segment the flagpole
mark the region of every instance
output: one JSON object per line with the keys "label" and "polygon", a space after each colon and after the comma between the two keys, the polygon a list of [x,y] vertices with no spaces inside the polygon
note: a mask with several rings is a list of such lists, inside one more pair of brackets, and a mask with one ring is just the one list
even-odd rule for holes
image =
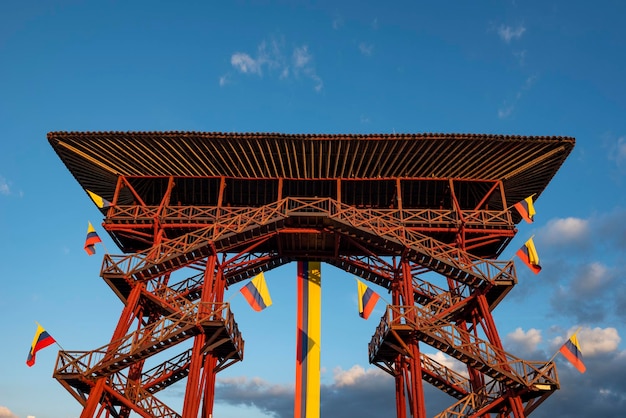
{"label": "flagpole", "polygon": [[[106,255],[107,254],[111,254],[108,251],[108,250],[103,240],[100,240],[100,242],[102,245],[104,249]],[[104,228],[103,224],[99,225],[106,231],[106,228]]]}
{"label": "flagpole", "polygon": [[99,242],[101,243],[104,249],[105,253],[105,254],[109,254],[109,253],[106,246],[103,241]]}

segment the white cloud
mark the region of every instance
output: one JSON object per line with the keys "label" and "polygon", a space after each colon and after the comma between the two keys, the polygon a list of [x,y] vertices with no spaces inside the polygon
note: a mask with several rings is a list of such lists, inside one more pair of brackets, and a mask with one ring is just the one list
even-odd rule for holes
{"label": "white cloud", "polygon": [[251,57],[247,54],[243,53],[236,53],[231,56],[231,62],[232,66],[238,70],[243,73],[248,73],[261,75],[261,67],[259,62]]}
{"label": "white cloud", "polygon": [[0,418],[17,418],[17,416],[10,411],[9,408],[8,408],[4,406],[0,406]]}
{"label": "white cloud", "polygon": [[344,370],[337,366],[333,371],[334,383],[336,387],[342,387],[353,386],[355,385],[364,379],[373,379],[380,378],[380,376],[387,376],[387,374],[381,370],[372,368],[365,370],[361,365],[354,365],[348,370]]}
{"label": "white cloud", "polygon": [[[591,357],[600,354],[615,352],[617,349],[621,339],[616,328],[611,327],[603,328],[596,327],[596,328],[583,327],[577,334],[577,339],[584,357]],[[578,329],[574,327],[569,330],[566,337],[561,335],[553,341],[553,345],[560,347]]]}
{"label": "white cloud", "polygon": [[359,45],[359,50],[361,53],[362,54],[366,56],[371,56],[373,52],[374,46],[371,44],[366,44],[365,42],[361,42]]}
{"label": "white cloud", "polygon": [[532,75],[527,77],[520,89],[515,93],[515,97],[510,103],[506,101],[502,107],[498,111],[498,118],[503,119],[508,118],[513,112],[516,106],[519,101],[523,96],[523,94],[533,86],[538,77],[536,75]]}
{"label": "white cloud", "polygon": [[589,221],[579,218],[570,217],[558,219],[550,220],[541,234],[545,241],[551,244],[560,244],[576,242],[581,242],[585,240],[590,232]]}
{"label": "white cloud", "polygon": [[626,166],[626,137],[619,137],[615,145],[611,149],[610,156],[609,154],[609,159],[616,162],[616,164],[620,167]]}
{"label": "white cloud", "polygon": [[293,56],[294,66],[297,68],[303,68],[307,66],[311,60],[311,56],[308,51],[307,45],[300,47],[294,49]]}
{"label": "white cloud", "polygon": [[542,338],[541,331],[536,329],[532,328],[525,332],[522,328],[518,327],[513,332],[508,334],[506,338],[507,345],[521,346],[524,352],[531,352],[535,350],[540,342],[541,344]]}
{"label": "white cloud", "polygon": [[11,194],[10,193],[10,188],[8,183],[4,177],[0,176],[0,194],[7,195]]}
{"label": "white cloud", "polygon": [[578,294],[587,296],[587,297],[602,289],[613,280],[613,274],[601,263],[596,262],[588,265],[582,270],[580,275],[572,284],[573,290]]}
{"label": "white cloud", "polygon": [[527,52],[526,50],[523,50],[519,51],[513,52],[514,57],[516,57],[517,58],[520,65],[524,65],[525,63],[526,56]]}
{"label": "white cloud", "polygon": [[498,116],[500,119],[504,119],[510,116],[512,113],[514,109],[514,105],[510,105],[502,108],[498,109]]}
{"label": "white cloud", "polygon": [[[315,90],[320,91],[323,86],[322,80],[318,75],[313,64],[314,58],[307,45],[298,46],[294,47],[291,53],[287,55],[283,52],[284,48],[284,42],[279,42],[275,40],[271,40],[270,42],[264,41],[259,45],[255,56],[242,52],[234,53],[231,57],[231,65],[240,73],[250,75],[257,75],[262,78],[266,73],[275,76],[280,80],[286,80],[303,76],[313,81]],[[219,78],[220,86],[224,86],[231,81],[229,76],[226,75]]]}
{"label": "white cloud", "polygon": [[343,26],[343,20],[340,16],[336,17],[332,20],[332,28],[335,30],[337,30]]}
{"label": "white cloud", "polygon": [[502,40],[503,40],[507,43],[514,39],[519,39],[527,29],[521,25],[514,28],[510,26],[501,25],[498,29],[498,34]]}

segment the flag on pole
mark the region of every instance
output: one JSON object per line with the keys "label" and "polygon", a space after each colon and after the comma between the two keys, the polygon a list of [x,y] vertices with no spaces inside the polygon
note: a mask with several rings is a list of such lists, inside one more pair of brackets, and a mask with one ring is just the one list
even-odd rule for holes
{"label": "flag on pole", "polygon": [[559,350],[561,354],[563,354],[566,359],[570,361],[573,365],[580,373],[584,373],[587,370],[583,362],[581,349],[577,339],[576,333],[571,336]]}
{"label": "flag on pole", "polygon": [[533,203],[533,199],[531,195],[525,199],[513,205],[527,223],[533,223],[534,219],[534,215],[536,214]]}
{"label": "flag on pole", "polygon": [[97,206],[100,208],[106,208],[112,205],[110,202],[98,195],[94,193],[89,190],[86,190],[89,195]]}
{"label": "flag on pole", "polygon": [[536,250],[532,237],[515,253],[536,275],[540,272],[542,268],[539,262],[539,257]]}
{"label": "flag on pole", "polygon": [[376,304],[380,297],[378,294],[361,281],[357,279],[358,301],[359,314],[362,318],[367,320],[369,316],[373,310]]}
{"label": "flag on pole", "polygon": [[263,272],[262,272],[257,275],[249,282],[244,286],[240,290],[246,300],[255,311],[260,311],[272,305],[272,301],[266,283]]}
{"label": "flag on pole", "polygon": [[36,358],[36,353],[40,350],[56,342],[54,339],[41,325],[37,324],[37,329],[27,357],[26,363],[30,368],[35,364]]}
{"label": "flag on pole", "polygon": [[95,248],[95,244],[102,242],[90,221],[88,227],[86,241],[84,247],[85,250],[90,256],[96,254]]}

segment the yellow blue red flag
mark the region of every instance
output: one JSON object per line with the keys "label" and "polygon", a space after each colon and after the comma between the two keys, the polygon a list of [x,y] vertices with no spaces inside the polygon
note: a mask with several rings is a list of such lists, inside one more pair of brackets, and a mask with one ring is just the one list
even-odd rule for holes
{"label": "yellow blue red flag", "polygon": [[525,199],[513,205],[527,223],[533,223],[535,214],[536,214],[533,203],[533,199],[531,195]]}
{"label": "yellow blue red flag", "polygon": [[361,281],[357,279],[358,300],[359,314],[362,318],[367,320],[369,316],[373,310],[376,304],[380,297],[378,294]]}
{"label": "yellow blue red flag", "polygon": [[566,359],[570,361],[573,365],[580,373],[584,373],[586,371],[586,367],[583,362],[582,353],[575,333],[565,343],[560,349],[561,354],[563,354]]}
{"label": "yellow blue red flag", "polygon": [[35,364],[36,358],[36,353],[40,350],[56,342],[55,340],[41,325],[37,324],[37,329],[27,357],[26,363],[30,368]]}
{"label": "yellow blue red flag", "polygon": [[112,205],[111,202],[108,201],[95,193],[91,192],[90,190],[86,190],[89,195],[97,206],[100,208],[106,208]]}
{"label": "yellow blue red flag", "polygon": [[515,253],[536,275],[540,272],[542,268],[539,261],[539,257],[536,250],[532,237]]}
{"label": "yellow blue red flag", "polygon": [[244,286],[240,290],[244,297],[255,311],[260,311],[272,305],[272,301],[269,292],[264,276],[263,271],[257,275],[249,282]]}
{"label": "yellow blue red flag", "polygon": [[90,256],[96,254],[95,245],[96,243],[100,243],[102,242],[90,221],[88,225],[87,235],[84,247],[85,250]]}

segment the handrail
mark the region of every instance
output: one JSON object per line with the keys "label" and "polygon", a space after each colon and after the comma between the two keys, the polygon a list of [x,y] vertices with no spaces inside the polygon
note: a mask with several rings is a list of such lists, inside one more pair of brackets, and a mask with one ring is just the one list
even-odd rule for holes
{"label": "handrail", "polygon": [[213,250],[211,245],[217,245],[221,239],[256,228],[268,225],[292,216],[318,216],[327,217],[350,227],[359,229],[393,241],[414,251],[418,256],[418,261],[426,264],[435,271],[445,272],[449,274],[456,272],[456,280],[478,287],[489,286],[498,281],[516,282],[513,261],[486,260],[448,244],[438,241],[431,237],[405,227],[400,218],[396,217],[398,210],[361,210],[329,198],[294,198],[290,197],[258,208],[218,208],[214,223],[170,240],[166,240],[144,251],[128,255],[117,256],[108,254],[104,257],[101,275],[120,276],[126,277],[137,275],[138,279],[153,277],[162,272],[159,266],[177,257],[184,257],[183,263],[191,263],[204,257]]}
{"label": "handrail", "polygon": [[414,306],[408,306],[388,305],[379,325],[369,345],[369,352],[370,362],[374,362],[377,352],[390,330],[399,326],[408,326],[414,331],[420,340],[454,357],[468,357],[479,361],[489,369],[484,373],[496,379],[505,376],[523,386],[532,387],[537,384],[557,386],[556,369],[553,362],[531,362],[520,359],[455,325],[432,317],[427,309]]}
{"label": "handrail", "polygon": [[57,365],[55,369],[55,376],[60,376],[66,374],[79,374],[89,377],[97,377],[102,375],[105,369],[115,371],[127,367],[129,359],[137,361],[145,357],[146,350],[151,349],[155,352],[161,351],[183,340],[201,332],[201,326],[210,322],[218,321],[222,322],[241,356],[243,340],[233,316],[228,303],[189,302],[185,305],[179,305],[180,311],[160,319],[117,340],[91,351],[61,351],[57,360]]}

